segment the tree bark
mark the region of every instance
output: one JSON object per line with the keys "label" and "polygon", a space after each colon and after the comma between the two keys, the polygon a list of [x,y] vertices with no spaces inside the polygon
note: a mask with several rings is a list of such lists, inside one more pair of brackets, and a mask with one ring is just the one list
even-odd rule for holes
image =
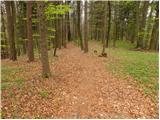
{"label": "tree bark", "polygon": [[80,42],[81,50],[83,50],[83,44],[81,31],[80,26],[81,21],[80,17],[81,19],[80,9],[80,5],[81,1],[77,1],[77,13],[78,19],[77,23],[78,35]]}
{"label": "tree bark", "polygon": [[140,8],[140,6],[139,8],[140,4],[139,0],[136,4],[136,29],[135,27],[136,31],[135,29],[136,33],[135,40],[137,45],[136,48],[139,46],[139,14],[140,10],[139,12]]}
{"label": "tree bark", "polygon": [[157,41],[159,38],[159,33],[158,35],[159,31],[159,5],[157,2],[156,9],[156,15],[155,22],[153,27],[152,34],[150,42],[150,49],[152,50],[156,50],[158,47],[157,48],[156,43],[159,43]]}
{"label": "tree bark", "polygon": [[8,34],[6,35],[8,35],[9,45],[10,59],[14,61],[17,60],[16,52],[15,41],[15,37],[14,34],[15,36],[14,26],[14,22],[15,18],[14,17],[16,16],[13,16],[13,9],[12,11],[13,6],[11,6],[15,3],[11,3],[14,1],[5,1],[6,10],[7,18],[7,30]]}
{"label": "tree bark", "polygon": [[42,70],[42,75],[45,77],[49,77],[50,73],[49,61],[48,56],[47,46],[46,35],[45,20],[44,9],[45,11],[44,7],[45,9],[45,5],[43,1],[39,1],[37,2],[38,4],[38,10],[39,24],[40,40],[40,50],[41,54]]}
{"label": "tree bark", "polygon": [[106,25],[106,21],[107,17],[106,13],[107,9],[107,1],[103,1],[105,2],[104,5],[104,24],[103,37],[103,43],[102,56],[105,52],[106,44],[107,39],[106,41],[106,30],[107,32],[106,28],[107,30]]}
{"label": "tree bark", "polygon": [[136,48],[140,48],[143,49],[144,47],[144,43],[143,39],[144,35],[144,30],[146,22],[146,18],[149,4],[149,1],[143,1],[143,4],[142,8],[139,9],[142,10],[142,14],[140,18],[139,25],[139,36],[138,34],[139,38],[138,39]]}
{"label": "tree bark", "polygon": [[87,53],[88,51],[88,28],[87,24],[88,26],[87,15],[87,1],[85,1],[85,16],[84,29],[84,52]]}
{"label": "tree bark", "polygon": [[152,32],[152,26],[150,20],[151,20],[153,16],[152,15],[153,11],[152,7],[151,10],[149,14],[148,20],[147,24],[148,22],[147,26],[147,30],[145,32],[144,41],[145,39],[144,43],[145,42],[144,48],[147,49],[148,49],[149,44],[148,46],[148,44],[151,37],[150,33]]}
{"label": "tree bark", "polygon": [[34,52],[33,43],[32,28],[32,1],[28,1],[27,4],[27,32],[28,44],[27,48],[28,46],[28,58],[29,62],[35,61],[34,60]]}
{"label": "tree bark", "polygon": [[68,25],[67,12],[65,15],[65,36],[64,47],[67,48],[68,36]]}
{"label": "tree bark", "polygon": [[108,3],[108,26],[107,33],[106,46],[108,49],[108,44],[110,37],[110,33],[111,19],[111,4],[109,0]]}

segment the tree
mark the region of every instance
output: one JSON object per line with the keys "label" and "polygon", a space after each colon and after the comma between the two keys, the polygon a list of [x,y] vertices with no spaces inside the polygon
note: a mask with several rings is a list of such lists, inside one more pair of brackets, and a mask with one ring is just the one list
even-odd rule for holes
{"label": "tree", "polygon": [[85,53],[88,52],[88,28],[87,24],[88,26],[87,17],[87,1],[85,1],[85,14],[84,27],[84,51]]}
{"label": "tree", "polygon": [[27,4],[27,32],[28,44],[27,48],[28,46],[28,56],[29,62],[34,61],[34,51],[33,44],[32,29],[32,1],[28,1]]}
{"label": "tree", "polygon": [[14,2],[12,1],[5,1],[6,10],[7,18],[7,29],[8,35],[7,33],[8,37],[9,45],[9,49],[10,59],[14,61],[17,60],[16,52],[15,41],[15,35],[14,22],[15,18],[13,17],[15,17],[13,12],[14,12],[13,8]]}
{"label": "tree", "polygon": [[[151,6],[150,9],[149,15],[147,21],[146,29],[144,37],[144,43],[145,41],[144,48],[147,49],[148,49],[149,44],[148,44],[151,37],[151,34],[150,34],[152,31],[152,24],[153,24],[152,20],[153,22],[152,17],[153,9]],[[151,2],[151,4],[152,4],[152,3]]]}
{"label": "tree", "polygon": [[143,12],[141,12],[141,16],[138,17],[140,17],[139,24],[139,36],[138,34],[139,38],[138,39],[136,48],[140,48],[143,49],[144,48],[144,44],[143,40],[144,36],[144,32],[146,23],[146,18],[149,4],[149,1],[144,1],[140,4],[143,6],[139,9]]}
{"label": "tree", "polygon": [[156,50],[157,45],[156,47],[156,44],[159,42],[157,42],[159,39],[159,34],[158,36],[159,32],[159,29],[158,31],[159,27],[159,4],[157,1],[156,8],[156,14],[155,21],[152,32],[150,43],[150,49],[152,50]]}
{"label": "tree", "polygon": [[115,2],[114,5],[114,24],[113,25],[114,29],[113,34],[114,38],[113,43],[113,47],[117,46],[116,45],[116,41],[118,38],[118,10],[119,6],[118,2]]}
{"label": "tree", "polygon": [[106,21],[107,15],[106,16],[107,6],[107,2],[105,0],[104,7],[104,29],[103,33],[104,31],[103,35],[104,33],[103,38],[103,44],[102,55],[105,54],[106,42],[106,29],[107,29],[106,25]]}
{"label": "tree", "polygon": [[108,42],[110,38],[110,33],[111,19],[111,4],[109,0],[108,2],[108,23],[107,36],[106,43],[106,47],[108,47]]}
{"label": "tree", "polygon": [[37,6],[38,4],[38,12],[39,24],[40,40],[40,50],[41,54],[42,70],[42,75],[45,77],[49,77],[50,73],[49,61],[47,47],[46,35],[45,20],[45,16],[44,12],[45,8],[45,5],[43,1],[38,1],[37,4],[38,2]]}
{"label": "tree", "polygon": [[83,50],[83,44],[81,30],[80,28],[81,24],[80,26],[81,21],[80,18],[81,18],[80,9],[80,3],[82,2],[78,1],[77,2],[77,18],[78,16],[77,21],[78,19],[77,23],[78,35],[80,42],[81,50]]}

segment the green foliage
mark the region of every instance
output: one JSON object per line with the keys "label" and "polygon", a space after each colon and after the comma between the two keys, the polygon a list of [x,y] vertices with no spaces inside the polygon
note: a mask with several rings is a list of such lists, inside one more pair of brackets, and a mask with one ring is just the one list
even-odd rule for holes
{"label": "green foliage", "polygon": [[24,79],[22,78],[16,78],[15,81],[18,87],[21,88],[24,86]]}
{"label": "green foliage", "polygon": [[48,5],[46,9],[45,8],[45,13],[47,20],[52,20],[56,19],[55,15],[62,15],[69,11],[70,9],[69,5],[60,5],[62,4],[58,5],[55,5],[51,3],[49,4]]}
{"label": "green foliage", "polygon": [[48,98],[49,94],[46,90],[41,90],[39,93],[42,98]]}
{"label": "green foliage", "polygon": [[32,18],[32,23],[38,23],[40,21],[38,19],[34,18]]}
{"label": "green foliage", "polygon": [[49,41],[50,40],[55,38],[55,36],[48,36]]}
{"label": "green foliage", "polygon": [[1,83],[1,90],[7,89],[11,87],[12,85],[12,84],[8,82],[3,82],[5,83]]}
{"label": "green foliage", "polygon": [[40,35],[38,33],[34,33],[33,36],[34,37],[39,37]]}
{"label": "green foliage", "polygon": [[1,43],[0,47],[1,45],[1,48],[6,48],[8,46],[6,45],[2,45]]}
{"label": "green foliage", "polygon": [[55,32],[56,31],[55,28],[50,28],[49,26],[48,31]]}
{"label": "green foliage", "polygon": [[22,20],[27,21],[27,18],[22,18]]}

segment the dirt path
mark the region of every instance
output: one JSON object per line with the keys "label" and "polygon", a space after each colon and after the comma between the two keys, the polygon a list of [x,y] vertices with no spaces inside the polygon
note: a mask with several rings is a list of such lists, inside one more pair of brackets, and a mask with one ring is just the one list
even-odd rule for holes
{"label": "dirt path", "polygon": [[57,117],[68,118],[156,118],[158,113],[155,113],[155,105],[147,98],[142,95],[139,90],[135,88],[124,80],[120,80],[110,75],[106,70],[105,66],[103,62],[103,58],[95,57],[89,54],[85,54],[76,47],[70,44],[67,49],[63,50],[61,55],[55,68],[55,73],[62,73],[65,88],[64,94],[65,98],[65,102],[59,110],[60,111]]}
{"label": "dirt path", "polygon": [[[6,96],[9,94],[7,90],[3,91],[2,108],[3,112],[5,113],[4,118],[158,118],[158,106],[151,102],[149,98],[144,96],[138,89],[134,87],[125,80],[121,80],[118,78],[116,78],[112,75],[106,70],[105,65],[102,58],[97,57],[90,54],[85,54],[78,48],[72,44],[69,44],[67,49],[62,49],[59,56],[57,61],[51,64],[53,76],[48,79],[43,79],[36,74],[40,74],[41,69],[40,62],[28,63],[22,61],[17,61],[17,65],[22,65],[22,62],[24,66],[35,66],[33,67],[27,67],[26,71],[22,74],[25,78],[29,77],[23,89],[14,89],[14,96],[10,97]],[[41,90],[45,90],[49,93],[47,98],[42,98],[39,94]]]}

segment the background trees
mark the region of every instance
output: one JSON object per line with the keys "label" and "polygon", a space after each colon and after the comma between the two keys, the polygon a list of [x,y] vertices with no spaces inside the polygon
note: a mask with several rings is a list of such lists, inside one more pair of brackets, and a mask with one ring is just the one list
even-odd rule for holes
{"label": "background trees", "polygon": [[15,13],[13,12],[16,12],[12,9],[14,9],[14,2],[12,1],[5,1],[6,12],[7,22],[7,31],[9,47],[10,59],[14,61],[17,60],[16,52],[15,43],[15,24],[14,26],[15,20],[14,22],[15,18]]}

